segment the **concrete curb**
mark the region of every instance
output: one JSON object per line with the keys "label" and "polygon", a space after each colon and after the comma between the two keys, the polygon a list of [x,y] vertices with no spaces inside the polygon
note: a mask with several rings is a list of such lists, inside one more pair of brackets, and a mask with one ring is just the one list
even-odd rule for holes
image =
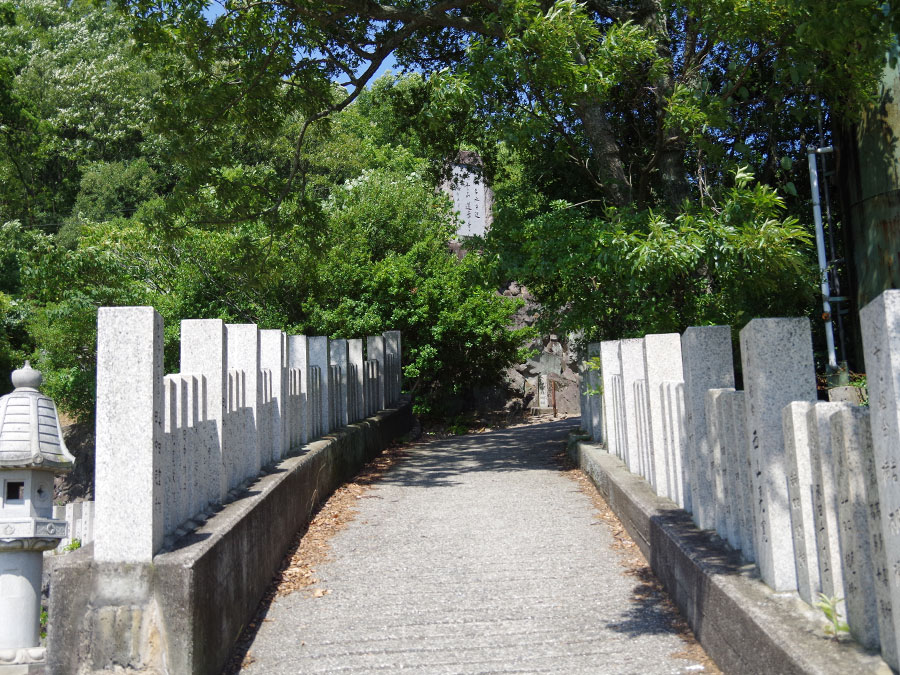
{"label": "concrete curb", "polygon": [[[155,555],[151,564],[103,564],[93,561],[93,545],[54,560],[51,576],[48,641],[48,667],[53,674],[87,673],[121,668],[143,672],[202,675],[220,672],[246,623],[250,620],[297,532],[307,524],[316,506],[412,425],[411,402],[405,398],[399,406],[345,427],[300,449],[300,454],[286,458],[252,484],[244,496],[228,504],[196,530],[176,542],[172,550]],[[123,508],[127,508],[127,495],[122,496]]]}
{"label": "concrete curb", "polygon": [[744,563],[739,554],[731,550],[712,532],[699,530],[686,512],[668,499],[658,497],[641,477],[629,472],[622,462],[599,445],[588,442],[580,432],[569,437],[568,453],[589,477],[635,541],[708,654],[725,673],[741,675],[780,674],[829,674],[874,673],[890,675],[891,669],[879,656],[868,653],[849,639],[838,644],[824,634],[825,617],[801,600],[796,592],[776,593],[761,582],[754,565]]}

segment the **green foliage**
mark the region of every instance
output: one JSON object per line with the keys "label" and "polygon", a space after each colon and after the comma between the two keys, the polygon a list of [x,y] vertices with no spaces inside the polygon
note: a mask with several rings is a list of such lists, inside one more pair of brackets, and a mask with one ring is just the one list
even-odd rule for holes
{"label": "green foliage", "polygon": [[849,633],[849,627],[846,622],[842,620],[838,607],[839,604],[843,602],[842,598],[828,596],[823,593],[819,593],[819,600],[815,603],[815,607],[821,610],[824,614],[829,623],[825,627],[825,633],[832,636],[835,640],[839,640],[841,634]]}
{"label": "green foliage", "polygon": [[71,552],[77,550],[81,548],[82,544],[81,540],[77,538],[74,538],[66,545],[62,548],[66,552]]}
{"label": "green foliage", "polygon": [[755,316],[803,314],[814,296],[816,280],[812,264],[810,235],[791,217],[783,216],[783,200],[769,187],[755,183],[744,168],[735,173],[733,186],[724,191],[718,205],[686,205],[682,213],[670,221],[660,213],[629,208],[608,208],[600,219],[565,203],[556,203],[553,210],[521,223],[498,221],[485,243],[498,261],[498,275],[523,281],[543,307],[542,326],[564,330],[587,329],[586,337],[639,335],[644,333],[682,331],[686,326],[719,323],[741,326]]}

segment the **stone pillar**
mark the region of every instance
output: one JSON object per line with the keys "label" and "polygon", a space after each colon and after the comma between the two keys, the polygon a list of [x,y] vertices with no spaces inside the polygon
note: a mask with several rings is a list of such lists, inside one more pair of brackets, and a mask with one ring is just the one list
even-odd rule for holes
{"label": "stone pillar", "polygon": [[310,380],[309,359],[309,345],[308,338],[303,335],[291,335],[288,339],[288,362],[290,367],[299,370],[300,374],[299,396],[300,418],[300,442],[305,446],[312,438],[313,429],[309,401]]}
{"label": "stone pillar", "polygon": [[873,556],[871,528],[877,524],[870,519],[866,472],[876,473],[872,448],[868,410],[850,407],[839,411],[831,416],[831,435],[838,488],[838,505],[840,521],[840,543],[842,554],[845,600],[844,604],[851,633],[856,640],[867,649],[876,649],[880,646],[878,599],[876,595],[876,570],[878,566]]}
{"label": "stone pillar", "polygon": [[[149,562],[163,543],[163,484],[160,472],[163,462],[162,394],[163,382],[163,320],[152,307],[106,307],[98,309],[95,495],[96,505],[94,558],[101,562]],[[127,508],[123,507],[123,496],[127,496]]]}
{"label": "stone pillar", "polygon": [[363,350],[363,343],[362,339],[352,339],[348,341],[349,361],[355,368],[355,395],[351,409],[351,422],[355,422],[360,420],[366,416],[365,411],[364,361]]}
{"label": "stone pillar", "polygon": [[797,586],[787,482],[788,468],[785,454],[782,414],[783,408],[793,401],[815,401],[817,397],[810,328],[808,318],[786,319],[753,319],[740,332],[742,364],[746,396],[748,446],[754,478],[757,557],[763,581],[776,591],[795,590]]}
{"label": "stone pillar", "polygon": [[783,427],[788,475],[788,489],[798,589],[801,598],[811,606],[816,602],[821,588],[814,516],[813,495],[812,449],[809,436],[808,415],[815,403],[806,401],[796,401],[787,405],[782,411]]}
{"label": "stone pillar", "polygon": [[338,427],[346,426],[349,422],[349,407],[350,403],[348,394],[349,370],[349,356],[348,341],[344,339],[335,339],[330,341],[330,353],[331,365],[336,367],[334,388],[335,396],[335,419]]}
{"label": "stone pillar", "polygon": [[367,359],[377,362],[377,376],[375,385],[376,393],[376,411],[384,410],[387,406],[386,393],[386,381],[387,375],[385,369],[385,338],[382,336],[371,336],[367,338]]}
{"label": "stone pillar", "polygon": [[391,372],[386,377],[387,382],[385,391],[389,391],[389,398],[388,405],[392,405],[396,404],[400,397],[402,384],[402,363],[401,340],[400,331],[394,330],[384,332],[385,355],[391,357]]}
{"label": "stone pillar", "polygon": [[262,457],[259,445],[259,409],[261,394],[259,329],[256,324],[226,324],[227,358],[229,369],[242,370],[243,402],[243,411],[234,420],[240,419],[240,432],[235,435],[235,443],[241,438],[241,446],[235,449],[236,464],[240,467],[239,482],[245,482],[256,477],[262,468]]}
{"label": "stone pillar", "polygon": [[320,433],[325,434],[332,430],[331,423],[333,414],[329,407],[329,401],[333,394],[329,390],[329,375],[331,362],[329,338],[324,336],[308,337],[309,351],[309,364],[319,369],[320,384],[319,388],[321,401],[320,413],[321,417]]}
{"label": "stone pillar", "polygon": [[734,491],[732,472],[735,468],[727,459],[728,430],[725,424],[731,420],[721,420],[722,396],[734,391],[734,389],[717,388],[707,390],[706,399],[707,437],[710,451],[712,484],[715,500],[715,528],[719,535],[737,548],[734,524],[734,513],[732,508],[737,495]]}
{"label": "stone pillar", "polygon": [[[604,440],[603,431],[602,374],[600,370],[594,369],[587,372],[587,381],[588,387],[596,392],[585,397],[587,402],[591,437],[594,442],[601,444]],[[592,359],[601,357],[601,343],[589,343],[587,347],[588,357]]]}
{"label": "stone pillar", "polygon": [[847,597],[844,589],[840,545],[837,486],[831,432],[831,416],[848,405],[843,403],[834,403],[818,401],[807,412],[807,424],[810,443],[810,461],[813,486],[812,496],[821,592],[830,597]]}
{"label": "stone pillar", "polygon": [[181,322],[180,368],[182,372],[198,374],[204,378],[205,402],[203,417],[206,424],[204,434],[210,444],[211,457],[206,470],[207,481],[206,494],[208,513],[211,506],[223,502],[226,498],[228,489],[224,452],[224,422],[227,406],[227,370],[225,328],[224,322],[217,319],[205,320],[185,320]]}
{"label": "stone pillar", "polygon": [[733,361],[731,343],[731,331],[729,326],[689,327],[682,336],[682,355],[686,420],[685,465],[690,476],[691,506],[695,523],[703,529],[714,529],[716,523],[715,500],[706,414],[706,391],[712,388],[734,388]]}
{"label": "stone pillar", "polygon": [[638,473],[640,469],[640,450],[638,436],[638,409],[635,397],[635,382],[643,377],[643,340],[638,338],[619,341],[619,357],[624,397],[624,434],[625,464],[632,473]]}
{"label": "stone pillar", "polygon": [[261,368],[268,369],[271,374],[272,399],[271,404],[271,421],[270,439],[271,447],[267,455],[271,461],[277,462],[290,450],[287,400],[288,384],[286,334],[280,330],[260,330]]}
{"label": "stone pillar", "polygon": [[666,480],[668,496],[680,507],[690,512],[690,489],[685,490],[683,457],[684,437],[684,387],[683,382],[664,381],[660,384],[662,405],[661,412],[663,428],[663,439],[666,456],[667,475]]}
{"label": "stone pillar", "polygon": [[647,384],[650,430],[649,446],[652,459],[653,487],[659,496],[675,499],[674,486],[670,486],[669,478],[672,474],[670,463],[673,459],[666,449],[663,409],[663,390],[661,386],[664,381],[683,381],[683,374],[680,335],[674,334],[652,334],[645,336],[643,344],[644,354],[645,377]]}
{"label": "stone pillar", "polygon": [[613,381],[613,377],[621,374],[618,352],[618,341],[602,341],[600,345],[602,396],[603,413],[601,417],[603,424],[603,429],[602,433],[608,452],[617,456],[621,457],[621,447],[623,443],[617,435],[617,429],[615,400],[616,396]]}
{"label": "stone pillar", "polygon": [[744,392],[727,389],[721,391],[717,399],[719,440],[723,450],[723,455],[729,467],[727,474],[729,489],[729,494],[733,496],[730,502],[729,532],[734,538],[733,547],[741,550],[745,558],[750,561],[755,560],[753,502],[752,481],[750,475],[750,466],[747,449],[744,396]]}
{"label": "stone pillar", "polygon": [[[900,608],[900,290],[887,290],[862,309],[860,313],[872,426],[872,442],[881,502],[881,529],[884,539],[886,562],[892,574],[890,588],[892,606]],[[900,640],[900,615],[893,618],[893,624],[897,632],[892,642],[895,646]],[[898,664],[890,663],[896,669]]]}

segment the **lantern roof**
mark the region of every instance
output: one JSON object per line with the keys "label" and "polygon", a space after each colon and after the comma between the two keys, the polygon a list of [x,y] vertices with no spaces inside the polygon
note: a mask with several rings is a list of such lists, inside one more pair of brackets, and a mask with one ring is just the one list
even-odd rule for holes
{"label": "lantern roof", "polygon": [[43,376],[26,361],[25,366],[12,374],[14,391],[0,398],[0,469],[34,469],[52,471],[68,471],[74,466],[74,459],[65,445],[55,405],[52,399],[42,394],[39,389]]}

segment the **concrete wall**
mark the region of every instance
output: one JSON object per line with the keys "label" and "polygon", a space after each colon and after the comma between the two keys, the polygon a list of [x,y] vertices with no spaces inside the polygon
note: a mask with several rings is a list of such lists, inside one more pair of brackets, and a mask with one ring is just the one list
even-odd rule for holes
{"label": "concrete wall", "polygon": [[49,672],[63,674],[114,668],[154,669],[162,673],[201,675],[221,672],[236,639],[251,618],[297,532],[307,525],[316,506],[392,441],[412,428],[411,403],[406,398],[394,409],[388,409],[306,446],[300,455],[281,460],[273,472],[260,477],[242,497],[224,507],[204,525],[176,542],[172,550],[155,556],[150,564],[95,563],[92,545],[55,560],[51,572],[48,642]]}

